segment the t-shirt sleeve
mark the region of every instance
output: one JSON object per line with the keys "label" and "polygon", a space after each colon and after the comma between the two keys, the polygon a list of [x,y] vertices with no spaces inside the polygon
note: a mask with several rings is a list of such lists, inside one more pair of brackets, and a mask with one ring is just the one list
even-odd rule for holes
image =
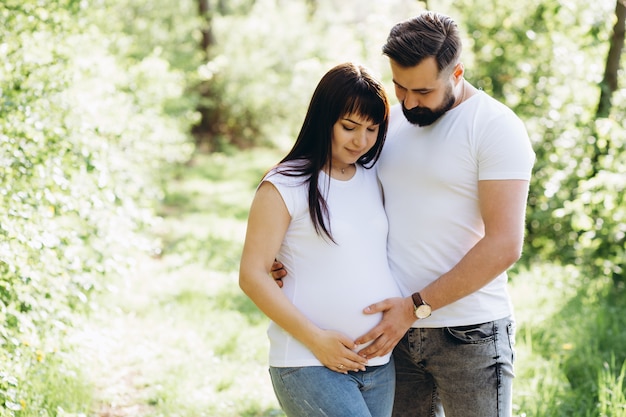
{"label": "t-shirt sleeve", "polygon": [[478,149],[479,180],[530,180],[532,170],[535,159],[535,154],[523,122],[511,111],[505,111],[492,118],[483,125],[483,130],[479,135]]}
{"label": "t-shirt sleeve", "polygon": [[262,182],[266,181],[272,183],[276,188],[280,194],[291,217],[294,218],[302,211],[302,188],[303,177],[295,177],[289,176],[279,173],[274,169],[267,174],[263,179]]}

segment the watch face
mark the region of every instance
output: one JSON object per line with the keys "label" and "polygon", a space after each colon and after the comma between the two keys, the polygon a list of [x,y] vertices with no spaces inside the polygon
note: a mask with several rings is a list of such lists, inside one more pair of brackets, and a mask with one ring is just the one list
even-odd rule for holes
{"label": "watch face", "polygon": [[422,304],[415,309],[415,316],[419,319],[423,319],[429,317],[431,314],[431,307],[427,305],[423,304]]}

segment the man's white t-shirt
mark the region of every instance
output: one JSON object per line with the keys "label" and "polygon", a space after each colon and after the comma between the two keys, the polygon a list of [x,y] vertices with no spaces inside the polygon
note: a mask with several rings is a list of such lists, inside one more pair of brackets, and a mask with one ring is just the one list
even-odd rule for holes
{"label": "man's white t-shirt", "polygon": [[[358,165],[354,177],[346,182],[330,178],[321,171],[319,179],[320,187],[326,200],[330,215],[330,229],[336,244],[315,232],[308,208],[308,186],[302,182],[306,177],[292,177],[272,171],[263,179],[272,183],[280,193],[291,216],[291,221],[277,257],[284,265],[289,274],[283,280],[283,292],[319,328],[340,331],[354,340],[374,327],[382,318],[382,314],[366,315],[362,312],[366,306],[389,297],[398,297],[400,293],[389,269],[386,249],[388,226],[382,200],[382,194],[374,169],[366,169]],[[314,366],[322,365],[306,347],[272,321],[268,330],[270,341],[270,365],[275,367]],[[390,355],[369,359],[369,365],[380,365],[388,362]]]}
{"label": "man's white t-shirt", "polygon": [[[423,127],[410,124],[403,115],[400,105],[392,107],[387,140],[377,167],[385,198],[385,207],[389,222],[388,254],[391,269],[404,297],[419,291],[457,264],[461,259],[484,235],[484,225],[479,211],[478,182],[482,180],[529,180],[534,160],[534,154],[524,125],[511,110],[483,92],[479,92],[448,112],[432,125]],[[507,274],[503,273],[480,290],[460,300],[433,312],[430,318],[415,321],[414,327],[440,327],[476,324],[503,318],[512,314],[511,302],[506,288]]]}

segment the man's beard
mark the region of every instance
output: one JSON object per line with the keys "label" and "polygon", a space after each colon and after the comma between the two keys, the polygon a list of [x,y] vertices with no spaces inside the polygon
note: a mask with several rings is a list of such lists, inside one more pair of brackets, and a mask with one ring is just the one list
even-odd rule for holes
{"label": "man's beard", "polygon": [[417,107],[410,109],[405,108],[404,102],[401,103],[403,112],[406,118],[410,123],[421,127],[431,125],[454,106],[455,98],[451,87],[446,93],[442,105],[432,110],[425,107]]}

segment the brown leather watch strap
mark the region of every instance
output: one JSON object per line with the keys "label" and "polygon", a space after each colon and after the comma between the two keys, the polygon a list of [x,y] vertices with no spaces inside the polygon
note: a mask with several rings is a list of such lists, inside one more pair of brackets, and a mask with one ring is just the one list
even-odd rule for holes
{"label": "brown leather watch strap", "polygon": [[412,294],[412,297],[414,305],[416,308],[422,305],[426,304],[423,300],[419,292],[416,292]]}

